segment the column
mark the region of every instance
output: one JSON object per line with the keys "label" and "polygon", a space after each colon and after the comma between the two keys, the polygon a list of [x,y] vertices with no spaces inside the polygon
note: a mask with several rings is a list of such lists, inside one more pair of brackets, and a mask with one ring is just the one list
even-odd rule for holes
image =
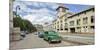
{"label": "column", "polygon": [[65,31],[65,15],[63,18],[63,31]]}

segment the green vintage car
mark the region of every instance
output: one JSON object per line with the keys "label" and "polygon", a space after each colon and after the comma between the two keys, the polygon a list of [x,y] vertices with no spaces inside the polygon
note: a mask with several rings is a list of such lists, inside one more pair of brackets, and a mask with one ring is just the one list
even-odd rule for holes
{"label": "green vintage car", "polygon": [[43,37],[45,41],[46,39],[49,43],[54,42],[59,42],[60,43],[61,42],[61,38],[58,34],[57,32],[53,31],[45,31],[44,33],[44,37]]}

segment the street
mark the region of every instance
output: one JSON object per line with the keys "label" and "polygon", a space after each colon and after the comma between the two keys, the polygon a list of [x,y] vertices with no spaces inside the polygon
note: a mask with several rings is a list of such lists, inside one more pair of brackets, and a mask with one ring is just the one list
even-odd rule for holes
{"label": "street", "polygon": [[[12,10],[10,14],[10,15],[12,18],[10,20],[10,39],[9,37],[10,41],[10,50],[25,49],[43,48],[56,47],[73,46],[90,45],[94,45],[95,43],[95,14],[94,16],[95,12],[94,9],[95,9],[94,5],[83,5],[79,6],[81,5],[66,4],[60,3],[62,4],[53,3],[49,3],[49,4],[42,2],[44,3],[40,2],[25,2],[19,3],[21,2],[12,1],[14,2],[12,6],[14,8],[10,9]],[[50,43],[52,42],[62,42],[60,43]],[[36,6],[39,5],[38,7]],[[73,8],[75,9],[70,9]],[[76,9],[78,10],[73,10]],[[44,38],[39,38],[42,37]]]}
{"label": "street", "polygon": [[29,49],[36,48],[40,48],[53,47],[58,47],[69,46],[73,46],[82,45],[80,44],[75,43],[64,41],[63,41],[60,43],[54,43],[50,44],[46,41],[42,39],[44,38],[40,38],[36,35],[32,34],[28,34],[23,40],[13,42],[12,41],[10,46],[11,48],[9,49],[13,50],[18,49]]}

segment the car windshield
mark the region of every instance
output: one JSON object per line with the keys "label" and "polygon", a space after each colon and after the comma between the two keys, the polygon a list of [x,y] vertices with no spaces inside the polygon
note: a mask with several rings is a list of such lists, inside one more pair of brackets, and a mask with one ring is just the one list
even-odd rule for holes
{"label": "car windshield", "polygon": [[52,31],[51,31],[47,34],[52,35],[57,35],[57,33]]}

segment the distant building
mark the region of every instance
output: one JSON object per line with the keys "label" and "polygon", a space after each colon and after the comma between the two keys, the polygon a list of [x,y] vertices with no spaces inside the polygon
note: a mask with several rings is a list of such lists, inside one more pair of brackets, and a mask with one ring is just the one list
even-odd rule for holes
{"label": "distant building", "polygon": [[37,31],[43,31],[43,26],[39,24],[35,24],[34,26],[36,27]]}
{"label": "distant building", "polygon": [[94,7],[92,7],[83,11],[79,12],[75,14],[72,13],[68,11],[69,9],[65,7],[62,5],[60,6],[56,9],[58,13],[57,14],[58,18],[57,19],[53,21],[53,29],[54,29],[59,32],[66,32],[64,33],[69,32],[76,33],[74,32],[81,33],[94,33],[95,25],[95,19],[94,21],[95,18]]}
{"label": "distant building", "polygon": [[55,29],[53,29],[53,24],[49,24],[43,27],[44,31],[55,31]]}

